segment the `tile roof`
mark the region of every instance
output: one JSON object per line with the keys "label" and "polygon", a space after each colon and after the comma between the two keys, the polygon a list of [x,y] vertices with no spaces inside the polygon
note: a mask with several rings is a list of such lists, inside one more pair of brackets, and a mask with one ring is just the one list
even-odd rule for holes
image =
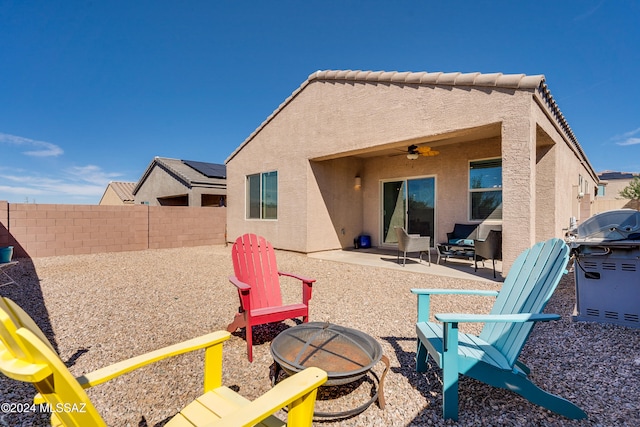
{"label": "tile roof", "polygon": [[[217,187],[226,188],[226,179],[219,177],[209,177],[198,170],[188,165],[182,160],[169,158],[155,157],[149,165],[138,182],[133,191],[135,196],[155,165],[160,167],[188,188],[195,187]],[[226,166],[212,163],[196,162],[201,165],[208,165],[215,169],[226,168]]]}
{"label": "tile roof", "polygon": [[394,71],[390,72],[380,71],[327,70],[316,72],[310,75],[307,82],[318,80],[337,80],[371,82],[383,82],[405,84],[464,86],[498,87],[520,89],[536,89],[545,80],[543,75],[508,74],[496,73],[485,74],[477,72],[471,73],[455,72],[451,73],[437,72],[400,72]]}
{"label": "tile roof", "polygon": [[133,203],[134,201],[133,191],[135,187],[136,183],[134,182],[110,182],[109,185],[114,191],[119,198],[125,203]]}
{"label": "tile roof", "polygon": [[250,141],[290,102],[308,85],[315,81],[355,81],[367,83],[388,83],[417,85],[493,87],[535,91],[538,95],[539,99],[555,122],[560,130],[580,154],[583,160],[591,170],[595,173],[578,141],[546,85],[544,75],[507,74],[497,73],[481,73],[477,72],[469,73],[454,72],[450,73],[438,72],[413,72],[345,70],[321,70],[313,73],[282,103],[278,107],[225,161],[225,164],[230,160]]}

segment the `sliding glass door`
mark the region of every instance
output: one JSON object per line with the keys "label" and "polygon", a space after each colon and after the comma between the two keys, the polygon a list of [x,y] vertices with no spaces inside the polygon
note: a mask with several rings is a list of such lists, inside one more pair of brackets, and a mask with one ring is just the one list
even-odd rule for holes
{"label": "sliding glass door", "polygon": [[423,236],[431,236],[433,244],[435,217],[435,177],[429,177],[382,182],[382,244],[397,244],[397,238],[393,227],[397,226],[405,228],[409,234],[419,234]]}

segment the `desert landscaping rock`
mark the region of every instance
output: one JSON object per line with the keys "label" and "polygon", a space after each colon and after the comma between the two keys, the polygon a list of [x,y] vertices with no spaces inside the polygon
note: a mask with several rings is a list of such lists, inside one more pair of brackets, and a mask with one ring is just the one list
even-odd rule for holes
{"label": "desert landscaping rock", "polygon": [[[512,392],[501,390],[462,376],[460,382],[460,417],[458,423],[442,420],[440,371],[433,366],[425,373],[415,373],[415,326],[416,298],[409,290],[416,287],[499,289],[500,283],[466,280],[314,259],[301,254],[277,251],[279,269],[316,278],[310,309],[311,321],[325,321],[362,330],[379,341],[392,366],[384,384],[386,407],[383,411],[375,403],[359,415],[334,421],[318,420],[317,426],[626,426],[640,426],[640,329],[570,321],[576,297],[571,273],[563,279],[545,311],[562,315],[561,321],[537,324],[520,358],[532,369],[531,380],[546,390],[577,403],[589,416],[588,420],[572,421],[532,404]],[[117,361],[227,327],[238,307],[237,293],[226,277],[232,274],[230,247],[218,246],[26,259],[11,270],[17,284],[0,288],[0,294],[14,300],[36,319],[74,375],[81,375]],[[156,363],[88,390],[89,396],[109,426],[159,426],[202,392],[203,352],[197,352]],[[223,382],[252,400],[271,388],[269,343],[281,330],[295,325],[294,320],[254,328],[254,363],[248,363],[243,331],[236,332],[224,345]],[[345,411],[371,398],[371,380],[363,379],[353,391],[332,387],[319,393],[318,407],[325,411]],[[459,296],[434,297],[432,313],[453,312],[489,312],[492,302],[491,298]],[[35,393],[34,388],[0,376],[0,402],[30,402]],[[49,422],[44,414],[0,414],[0,426],[45,426]],[[298,302],[301,298],[300,282],[284,278],[282,284],[285,302]],[[461,325],[463,331],[479,332],[481,325]],[[384,367],[380,363],[373,371],[380,375]]]}

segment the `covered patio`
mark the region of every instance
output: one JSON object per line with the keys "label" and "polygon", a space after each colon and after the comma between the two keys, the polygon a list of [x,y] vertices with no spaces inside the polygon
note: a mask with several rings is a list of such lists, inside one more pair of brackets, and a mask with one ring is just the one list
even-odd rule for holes
{"label": "covered patio", "polygon": [[395,249],[394,225],[405,227],[409,232],[431,237],[432,245],[443,242],[456,223],[502,226],[503,274],[507,273],[516,256],[535,242],[561,236],[571,217],[587,217],[597,177],[551,94],[542,75],[483,73],[380,72],[341,70],[315,72],[260,125],[227,159],[229,202],[227,222],[229,241],[248,231],[264,236],[277,248],[307,253],[349,248],[357,235],[368,234],[374,247]]}

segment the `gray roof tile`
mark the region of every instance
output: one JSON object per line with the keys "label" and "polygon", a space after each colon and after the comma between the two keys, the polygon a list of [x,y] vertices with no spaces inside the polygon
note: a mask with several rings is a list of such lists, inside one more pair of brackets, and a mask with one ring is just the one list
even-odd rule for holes
{"label": "gray roof tile", "polygon": [[133,194],[133,190],[136,184],[135,182],[110,182],[109,184],[119,198],[125,203],[129,202],[129,203],[133,202],[134,198]]}

